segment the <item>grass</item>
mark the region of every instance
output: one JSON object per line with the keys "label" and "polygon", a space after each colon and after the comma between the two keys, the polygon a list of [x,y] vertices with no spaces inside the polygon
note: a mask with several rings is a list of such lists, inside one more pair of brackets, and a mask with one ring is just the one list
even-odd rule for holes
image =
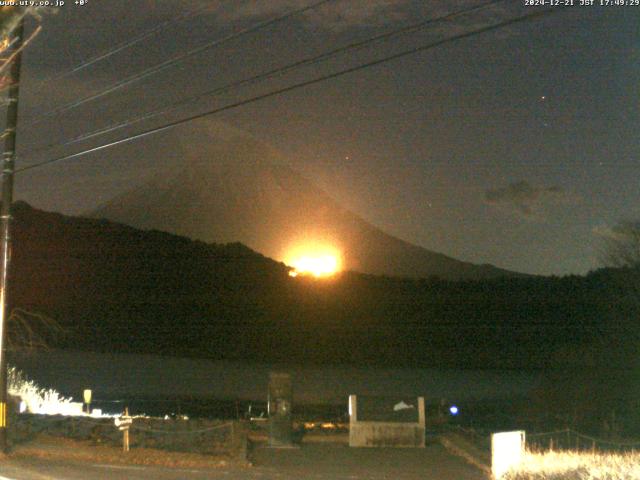
{"label": "grass", "polygon": [[7,371],[7,382],[9,394],[19,397],[25,403],[27,411],[34,413],[49,414],[53,415],[58,414],[70,414],[73,408],[73,399],[63,397],[56,390],[42,388],[35,383],[14,367],[9,367]]}
{"label": "grass", "polygon": [[46,435],[40,435],[28,442],[16,446],[10,456],[15,457],[35,457],[49,459],[67,460],[96,463],[115,464],[153,465],[166,467],[183,468],[205,468],[222,467],[230,465],[241,466],[248,466],[246,461],[222,454],[218,455],[207,455],[195,453],[179,452],[136,447],[125,453],[121,447],[115,447],[104,445],[96,445],[89,441],[82,441]]}
{"label": "grass", "polygon": [[618,454],[610,453],[564,452],[551,452],[535,453],[527,452],[522,463],[514,470],[501,477],[505,480],[635,480],[640,480],[640,453],[622,453]]}

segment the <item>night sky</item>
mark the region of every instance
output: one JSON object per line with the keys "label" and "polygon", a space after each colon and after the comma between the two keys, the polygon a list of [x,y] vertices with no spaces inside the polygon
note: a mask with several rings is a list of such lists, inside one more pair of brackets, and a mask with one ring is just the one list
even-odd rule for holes
{"label": "night sky", "polygon": [[[597,248],[610,227],[620,220],[640,218],[640,7],[582,7],[577,5],[534,20],[463,39],[352,74],[228,111],[212,118],[248,132],[279,149],[296,168],[347,207],[380,228],[409,242],[461,259],[534,274],[582,274],[599,266]],[[68,148],[47,148],[61,141],[239,79],[447,12],[484,3],[475,1],[372,0],[334,0],[323,7],[211,49],[161,73],[70,112],[37,120],[39,115],[212,40],[312,2],[308,0],[275,0],[222,2],[91,0],[82,8],[70,1],[57,14],[42,14],[43,31],[29,47],[23,59],[18,167],[97,144],[98,140]],[[73,214],[86,212],[157,173],[161,166],[180,164],[173,145],[187,125],[81,158],[22,173],[16,180],[16,197],[44,209]],[[179,111],[123,131],[129,133],[213,108],[309,78],[345,68],[533,11],[520,0],[503,2],[478,14],[443,23],[277,78],[187,106]],[[196,17],[172,24],[158,35],[78,73],[45,83],[40,80],[60,73],[159,24],[203,5],[212,6]],[[29,19],[29,32],[37,23]],[[120,138],[122,132],[104,138]]]}

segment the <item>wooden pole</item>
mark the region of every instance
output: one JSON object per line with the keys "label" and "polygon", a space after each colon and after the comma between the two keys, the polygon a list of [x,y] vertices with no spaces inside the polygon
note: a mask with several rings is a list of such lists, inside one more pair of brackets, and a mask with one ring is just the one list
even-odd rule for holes
{"label": "wooden pole", "polygon": [[[125,429],[123,431],[123,451],[125,452],[129,452],[129,426],[127,425]],[[128,407],[125,407],[124,412],[124,416],[128,418],[129,414]]]}
{"label": "wooden pole", "polygon": [[8,274],[10,260],[11,244],[10,228],[11,218],[11,206],[13,199],[13,182],[15,165],[16,133],[18,118],[18,102],[23,39],[24,29],[24,20],[21,20],[12,37],[13,41],[13,47],[8,53],[9,57],[16,51],[16,56],[11,65],[7,79],[9,83],[7,115],[5,131],[1,134],[4,139],[4,150],[2,154],[2,177],[1,182],[2,186],[0,212],[0,450],[5,453],[8,451],[7,422],[7,402],[8,398],[7,383],[6,334],[8,318],[10,314],[7,300]]}

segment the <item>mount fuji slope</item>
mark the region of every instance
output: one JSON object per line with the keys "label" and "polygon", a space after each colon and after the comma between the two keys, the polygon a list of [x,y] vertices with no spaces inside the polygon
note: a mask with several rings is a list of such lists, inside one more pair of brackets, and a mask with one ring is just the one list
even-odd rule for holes
{"label": "mount fuji slope", "polygon": [[[251,248],[277,260],[286,261],[287,252],[298,245],[330,245],[340,252],[344,269],[373,274],[415,277],[437,276],[446,279],[479,279],[518,274],[487,265],[477,265],[460,261],[409,243],[386,233],[340,205],[327,194],[286,164],[277,152],[264,143],[245,136],[229,136],[207,142],[195,152],[185,148],[184,163],[179,171],[164,175],[113,199],[90,214],[142,229],[155,229],[207,242],[242,242]],[[183,146],[191,140],[183,138]]]}

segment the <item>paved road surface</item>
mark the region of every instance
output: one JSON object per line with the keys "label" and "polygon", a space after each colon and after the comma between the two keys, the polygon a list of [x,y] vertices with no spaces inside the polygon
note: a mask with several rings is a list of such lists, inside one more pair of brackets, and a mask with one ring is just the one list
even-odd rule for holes
{"label": "paved road surface", "polygon": [[487,480],[479,470],[456,457],[451,455],[441,445],[431,445],[424,449],[351,449],[344,445],[328,444],[304,444],[300,449],[273,449],[258,447],[252,453],[253,467],[221,467],[213,469],[176,469],[146,466],[118,466],[24,457],[0,461],[0,480],[170,480],[293,480],[304,479],[355,480]]}

